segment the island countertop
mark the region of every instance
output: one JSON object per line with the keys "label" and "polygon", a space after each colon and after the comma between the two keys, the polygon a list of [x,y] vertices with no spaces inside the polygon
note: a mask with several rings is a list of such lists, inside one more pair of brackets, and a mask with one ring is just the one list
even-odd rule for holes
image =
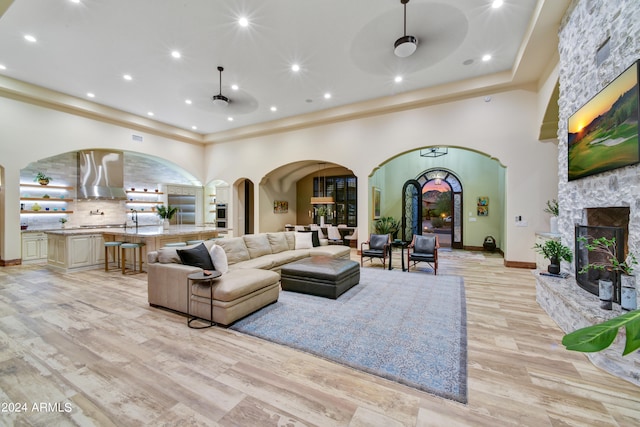
{"label": "island countertop", "polygon": [[85,227],[49,230],[41,230],[48,234],[61,235],[66,236],[88,234],[105,234],[123,236],[156,237],[167,236],[173,236],[190,235],[204,233],[212,233],[225,231],[216,227],[206,226],[184,225],[176,225],[165,229],[161,226],[140,226],[136,231],[136,227],[118,228],[83,228]]}

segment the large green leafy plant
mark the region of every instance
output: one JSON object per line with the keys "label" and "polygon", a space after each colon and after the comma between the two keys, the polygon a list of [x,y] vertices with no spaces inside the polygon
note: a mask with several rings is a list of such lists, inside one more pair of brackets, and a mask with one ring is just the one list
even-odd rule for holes
{"label": "large green leafy plant", "polygon": [[178,207],[173,207],[170,205],[164,206],[166,205],[158,205],[157,208],[157,212],[158,216],[164,219],[172,219],[175,214],[178,210]]}
{"label": "large green leafy plant", "polygon": [[571,262],[573,255],[571,249],[564,245],[560,241],[554,240],[547,240],[542,244],[536,243],[534,247],[535,250],[546,258],[550,260],[564,261]]}
{"label": "large green leafy plant", "polygon": [[562,344],[569,350],[584,352],[597,352],[605,349],[612,344],[617,334],[620,327],[626,327],[626,338],[625,347],[623,351],[623,356],[631,353],[640,347],[640,310],[635,310],[616,317],[602,323],[582,328],[568,334],[563,337]]}
{"label": "large green leafy plant", "polygon": [[397,233],[400,227],[399,222],[394,219],[394,218],[390,216],[385,216],[387,217],[382,217],[376,221],[374,225],[374,229],[376,234],[393,234]]}

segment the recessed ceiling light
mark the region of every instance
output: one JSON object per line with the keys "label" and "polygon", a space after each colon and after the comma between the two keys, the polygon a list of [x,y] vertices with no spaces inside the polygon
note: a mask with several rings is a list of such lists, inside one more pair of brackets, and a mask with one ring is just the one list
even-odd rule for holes
{"label": "recessed ceiling light", "polygon": [[175,51],[175,50],[171,52],[171,56],[174,58],[178,59],[181,58],[181,53],[179,51]]}
{"label": "recessed ceiling light", "polygon": [[89,92],[85,95],[87,95],[87,97],[91,98],[95,98],[95,94],[91,92]]}
{"label": "recessed ceiling light", "polygon": [[2,64],[0,64],[0,70],[6,70],[6,66],[5,66]]}
{"label": "recessed ceiling light", "polygon": [[197,130],[198,129],[197,126],[195,126],[195,125],[191,127],[193,130]]}
{"label": "recessed ceiling light", "polygon": [[270,111],[275,112],[277,111],[277,107],[275,106],[271,106],[270,109]]}
{"label": "recessed ceiling light", "polygon": [[403,81],[403,77],[398,75],[398,77],[397,75],[394,79],[394,81],[397,83],[399,83]]}
{"label": "recessed ceiling light", "polygon": [[237,84],[233,84],[231,87],[231,89],[235,91],[239,90],[239,86]]}
{"label": "recessed ceiling light", "polygon": [[37,40],[34,36],[30,35],[26,35],[24,36],[25,40],[26,40],[30,42],[35,43]]}
{"label": "recessed ceiling light", "polygon": [[239,25],[243,27],[247,27],[249,24],[249,22],[247,18],[245,17],[241,17],[238,21]]}
{"label": "recessed ceiling light", "polygon": [[503,0],[494,0],[492,3],[492,7],[494,8],[498,8],[502,6],[503,4]]}
{"label": "recessed ceiling light", "polygon": [[333,96],[329,93],[325,93],[324,96],[325,99],[329,99]]}
{"label": "recessed ceiling light", "polygon": [[146,114],[149,116],[154,116],[154,113],[150,111]]}
{"label": "recessed ceiling light", "polygon": [[228,117],[227,120],[231,122],[234,120],[233,117]]}
{"label": "recessed ceiling light", "polygon": [[125,80],[130,81],[132,80],[132,76],[128,74],[124,74],[123,77]]}
{"label": "recessed ceiling light", "polygon": [[192,103],[193,102],[189,99],[186,99],[185,102],[186,104],[191,105]]}
{"label": "recessed ceiling light", "polygon": [[489,54],[485,54],[484,56],[483,54],[482,61],[487,62],[491,60],[492,56]]}
{"label": "recessed ceiling light", "polygon": [[293,64],[291,67],[292,71],[296,72],[300,71],[300,66],[297,64]]}

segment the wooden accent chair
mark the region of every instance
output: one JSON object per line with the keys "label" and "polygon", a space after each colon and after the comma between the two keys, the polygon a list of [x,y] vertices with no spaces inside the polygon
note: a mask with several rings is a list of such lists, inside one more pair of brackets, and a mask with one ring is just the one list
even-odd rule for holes
{"label": "wooden accent chair", "polygon": [[438,261],[438,253],[439,244],[437,235],[433,234],[427,234],[425,235],[414,235],[411,243],[407,248],[407,270],[409,272],[413,261],[414,266],[419,262],[425,262],[429,264],[434,271],[434,275],[437,275]]}
{"label": "wooden accent chair", "polygon": [[[386,260],[391,255],[391,238],[389,234],[371,234],[369,240],[361,244],[361,266],[363,266],[364,258],[369,258],[370,262],[375,258],[381,258],[383,263],[383,268],[386,268]],[[364,249],[366,245],[368,249]]]}

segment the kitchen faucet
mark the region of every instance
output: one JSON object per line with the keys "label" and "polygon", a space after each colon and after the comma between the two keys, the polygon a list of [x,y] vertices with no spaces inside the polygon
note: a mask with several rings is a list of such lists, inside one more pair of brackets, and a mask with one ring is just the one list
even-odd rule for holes
{"label": "kitchen faucet", "polygon": [[134,209],[131,209],[132,217],[132,221],[133,221],[135,225],[136,233],[138,232],[138,211]]}

